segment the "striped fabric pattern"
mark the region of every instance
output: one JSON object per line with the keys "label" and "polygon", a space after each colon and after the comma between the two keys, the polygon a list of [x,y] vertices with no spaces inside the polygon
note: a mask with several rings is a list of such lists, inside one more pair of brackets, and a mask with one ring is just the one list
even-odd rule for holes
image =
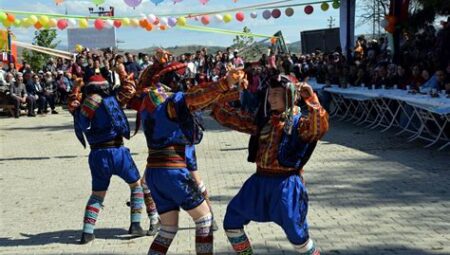
{"label": "striped fabric pattern", "polygon": [[93,234],[98,215],[102,206],[103,200],[102,198],[97,196],[91,195],[91,196],[88,201],[86,206],[83,224],[83,231],[84,233]]}
{"label": "striped fabric pattern", "polygon": [[233,108],[228,105],[216,105],[212,111],[211,116],[218,122],[222,125],[237,131],[246,133],[251,134],[256,134],[257,128],[254,117],[250,114]]}
{"label": "striped fabric pattern", "polygon": [[165,148],[156,150],[149,148],[148,156],[147,161],[147,168],[186,168],[186,164],[185,147],[184,145],[172,145],[174,146],[169,146]]}
{"label": "striped fabric pattern", "polygon": [[81,114],[88,118],[89,119],[93,119],[94,115],[95,117],[95,112],[100,106],[102,102],[102,98],[100,95],[96,94],[92,94],[92,95],[87,96],[83,101],[81,108]]}
{"label": "striped fabric pattern", "polygon": [[144,98],[143,105],[142,107],[146,110],[151,113],[161,104],[168,98],[168,95],[162,87],[157,88],[154,88],[148,91],[147,97]]}
{"label": "striped fabric pattern", "polygon": [[131,188],[130,205],[130,219],[132,223],[139,223],[141,220],[141,215],[144,203],[144,197],[143,188],[140,186],[136,186],[138,187]]}
{"label": "striped fabric pattern", "polygon": [[308,107],[309,115],[306,117],[301,119],[301,122],[299,126],[299,134],[301,139],[306,142],[312,142],[320,140],[325,134],[329,128],[328,118],[328,114],[323,108],[320,104],[316,94],[304,100]]}
{"label": "striped fabric pattern", "polygon": [[211,227],[212,225],[212,221],[213,219],[212,214],[208,214],[196,220],[195,219],[196,229],[196,253],[199,255],[212,255],[213,253],[213,232]]}
{"label": "striped fabric pattern", "polygon": [[156,205],[151,195],[151,193],[147,185],[145,183],[143,184],[142,184],[144,196],[144,202],[146,207],[146,211],[149,218],[151,220],[156,216],[157,218],[157,212]]}
{"label": "striped fabric pattern", "polygon": [[239,255],[252,255],[253,251],[249,240],[243,229],[237,229],[231,230],[231,229],[225,231],[228,238],[232,246],[234,251]]}
{"label": "striped fabric pattern", "polygon": [[191,88],[188,90],[185,97],[186,103],[190,110],[193,111],[200,110],[208,106],[220,97],[222,93],[227,91],[228,87],[227,83],[225,79],[222,79],[218,82],[214,82],[209,84],[208,86],[204,85]]}
{"label": "striped fabric pattern", "polygon": [[148,254],[149,255],[163,255],[167,254],[167,252],[178,230],[178,226],[170,226],[162,225],[159,231],[159,233],[155,238],[149,249]]}

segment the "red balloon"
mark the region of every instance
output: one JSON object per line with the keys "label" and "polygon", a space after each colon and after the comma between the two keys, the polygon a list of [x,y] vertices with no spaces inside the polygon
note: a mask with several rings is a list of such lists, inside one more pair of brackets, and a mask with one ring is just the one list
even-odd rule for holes
{"label": "red balloon", "polygon": [[159,18],[155,18],[157,19],[153,22],[154,25],[158,25],[160,23]]}
{"label": "red balloon", "polygon": [[113,23],[116,28],[120,28],[122,26],[122,22],[119,20],[114,20],[114,23]]}
{"label": "red balloon", "polygon": [[63,19],[61,19],[57,21],[57,26],[60,30],[64,30],[68,25],[68,24],[67,20]]}
{"label": "red balloon", "polygon": [[304,12],[308,15],[312,13],[313,13],[314,9],[313,6],[309,5],[308,5],[304,8]]}
{"label": "red balloon", "polygon": [[271,13],[273,18],[279,18],[281,15],[281,11],[279,9],[275,9],[271,11],[273,12]]}
{"label": "red balloon", "polygon": [[242,12],[237,12],[236,15],[236,19],[241,22],[245,19],[245,14]]}
{"label": "red balloon", "polygon": [[201,21],[203,25],[208,25],[210,23],[210,19],[208,15],[205,15],[201,17]]}
{"label": "red balloon", "polygon": [[102,30],[104,27],[104,21],[101,19],[96,19],[94,23],[94,27],[98,30]]}

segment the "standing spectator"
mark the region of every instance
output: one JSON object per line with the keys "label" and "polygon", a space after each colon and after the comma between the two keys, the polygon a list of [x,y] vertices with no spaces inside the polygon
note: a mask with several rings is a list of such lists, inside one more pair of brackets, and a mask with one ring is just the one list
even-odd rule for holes
{"label": "standing spectator", "polygon": [[92,58],[88,58],[87,61],[87,65],[84,69],[84,73],[83,80],[84,81],[86,85],[91,77],[96,74],[95,73],[94,60]]}
{"label": "standing spectator", "polygon": [[26,103],[27,104],[28,112],[28,116],[32,117],[36,116],[34,112],[36,104],[36,100],[33,96],[29,96],[26,91],[26,87],[24,83],[23,76],[21,73],[18,73],[16,80],[10,87],[10,98],[13,103],[14,103],[15,107],[14,117],[19,119],[20,113],[20,109],[21,105]]}
{"label": "standing spectator", "polygon": [[128,61],[124,63],[126,71],[128,74],[132,74],[134,75],[134,79],[138,79],[141,69],[138,63],[135,62],[132,54],[128,53],[125,54],[127,60]]}
{"label": "standing spectator", "polygon": [[235,50],[233,54],[233,64],[235,68],[245,67],[244,66],[244,62],[242,58],[238,55],[238,50]]}
{"label": "standing spectator", "polygon": [[83,55],[78,55],[78,56],[75,63],[72,64],[70,71],[75,77],[80,78],[84,77],[83,65],[84,59]]}
{"label": "standing spectator", "polygon": [[69,79],[64,75],[64,71],[60,70],[59,70],[56,78],[57,92],[59,96],[59,102],[65,105],[69,90],[70,92],[71,90],[71,85]]}
{"label": "standing spectator", "polygon": [[111,85],[115,85],[115,77],[113,72],[110,67],[109,62],[110,61],[104,60],[103,63],[103,67],[100,68],[100,73],[107,82]]}
{"label": "standing spectator", "polygon": [[143,57],[143,59],[141,65],[141,70],[143,70],[147,68],[147,67],[152,65],[153,64],[150,60],[150,58],[146,53]]}

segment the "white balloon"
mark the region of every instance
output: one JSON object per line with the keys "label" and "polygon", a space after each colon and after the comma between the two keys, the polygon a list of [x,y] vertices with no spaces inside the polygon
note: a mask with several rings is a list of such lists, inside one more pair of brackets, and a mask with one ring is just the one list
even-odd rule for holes
{"label": "white balloon", "polygon": [[251,18],[255,19],[256,17],[257,19],[257,13],[255,12],[251,12],[251,15],[250,13]]}
{"label": "white balloon", "polygon": [[163,25],[167,25],[168,23],[168,18],[166,17],[161,17],[160,19],[160,23]]}
{"label": "white balloon", "polygon": [[107,25],[107,27],[113,27],[114,25],[114,21],[109,19],[105,21],[105,25]]}
{"label": "white balloon", "polygon": [[154,23],[157,19],[157,17],[153,14],[149,14],[148,17],[148,19],[150,23]]}
{"label": "white balloon", "polygon": [[77,21],[73,18],[69,18],[68,21],[69,25],[73,27],[75,27],[77,25]]}
{"label": "white balloon", "polygon": [[217,14],[214,16],[216,21],[221,22],[223,22],[223,16],[219,14]]}

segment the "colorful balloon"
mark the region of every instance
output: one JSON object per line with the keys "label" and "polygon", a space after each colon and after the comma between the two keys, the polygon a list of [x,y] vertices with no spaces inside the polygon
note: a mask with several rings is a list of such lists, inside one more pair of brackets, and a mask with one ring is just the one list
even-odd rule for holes
{"label": "colorful balloon", "polygon": [[48,25],[49,19],[47,16],[43,15],[39,17],[39,21],[41,25],[45,26],[47,23]]}
{"label": "colorful balloon", "polygon": [[207,4],[209,0],[200,0],[200,3],[204,5],[206,5]]}
{"label": "colorful balloon", "polygon": [[148,31],[151,31],[153,28],[152,24],[149,22],[147,26],[147,27],[144,28]]}
{"label": "colorful balloon", "polygon": [[75,51],[79,53],[81,53],[84,49],[84,47],[82,45],[78,44],[75,46]]}
{"label": "colorful balloon", "polygon": [[156,21],[157,17],[153,14],[149,14],[148,17],[150,23],[154,23]]}
{"label": "colorful balloon", "polygon": [[56,27],[57,25],[57,20],[55,18],[51,18],[50,20],[49,18],[49,24],[48,22],[49,27]]}
{"label": "colorful balloon", "polygon": [[177,20],[177,25],[181,26],[185,26],[187,23],[187,21],[185,17],[179,17]]}
{"label": "colorful balloon", "polygon": [[68,21],[68,25],[70,25],[72,27],[76,26],[76,20],[73,18],[69,18]]}
{"label": "colorful balloon", "polygon": [[240,22],[242,22],[245,18],[245,14],[242,12],[237,12],[236,15],[236,19]]}
{"label": "colorful balloon", "polygon": [[128,18],[123,18],[121,24],[124,26],[129,26],[131,23],[130,19]]}
{"label": "colorful balloon", "polygon": [[89,25],[87,20],[85,19],[80,19],[79,22],[79,27],[82,28],[88,28]]}
{"label": "colorful balloon", "polygon": [[272,9],[271,16],[276,19],[280,17],[281,15],[281,11],[278,9],[274,9],[273,11]]}
{"label": "colorful balloon", "polygon": [[168,23],[168,18],[166,17],[161,17],[160,19],[160,23],[163,25],[167,25]]}
{"label": "colorful balloon", "polygon": [[151,2],[152,2],[156,5],[157,5],[165,0],[151,0]]}
{"label": "colorful balloon", "polygon": [[269,10],[265,10],[263,13],[263,18],[267,20],[271,18],[272,16],[272,12]]}
{"label": "colorful balloon", "polygon": [[307,5],[306,7],[305,5],[304,12],[308,15],[312,14],[314,10],[313,6],[309,5]]}
{"label": "colorful balloon", "polygon": [[122,26],[122,22],[119,20],[114,20],[113,23],[114,27],[119,28]]}
{"label": "colorful balloon", "polygon": [[63,30],[68,26],[68,24],[67,20],[63,19],[61,19],[57,21],[57,25],[58,29]]}
{"label": "colorful balloon", "polygon": [[105,3],[105,0],[92,0],[93,3],[98,6],[99,5],[103,5],[101,4]]}
{"label": "colorful balloon", "polygon": [[2,21],[2,22],[7,19],[7,14],[4,12],[0,12],[0,21]]}
{"label": "colorful balloon", "polygon": [[176,26],[177,22],[177,19],[173,17],[170,17],[168,20],[168,24],[171,28],[172,27]]}
{"label": "colorful balloon", "polygon": [[8,13],[7,16],[7,20],[11,23],[13,23],[15,20],[15,16],[12,14]]}
{"label": "colorful balloon", "polygon": [[294,9],[289,7],[289,9],[288,7],[285,11],[286,16],[289,17],[293,16],[294,14]]}
{"label": "colorful balloon", "polygon": [[339,1],[335,1],[332,3],[332,7],[335,9],[341,8],[340,7],[340,2]]}
{"label": "colorful balloon", "polygon": [[[134,8],[140,5],[142,1],[143,0],[124,0],[125,3],[130,7]],[[160,2],[164,1],[162,0],[158,1]],[[154,0],[151,1],[154,2]]]}
{"label": "colorful balloon", "polygon": [[41,25],[39,21],[35,23],[34,26],[35,28],[39,30],[40,29],[43,27],[42,24]]}
{"label": "colorful balloon", "polygon": [[29,18],[30,22],[34,24],[37,22],[38,22],[38,18],[34,15],[31,15]]}
{"label": "colorful balloon", "polygon": [[229,14],[225,14],[223,18],[223,21],[226,23],[228,23],[232,21],[232,16]]}
{"label": "colorful balloon", "polygon": [[251,15],[250,13],[251,18],[255,19],[256,17],[257,19],[257,13],[255,12],[251,12]]}
{"label": "colorful balloon", "polygon": [[210,22],[209,16],[207,15],[205,15],[201,17],[201,21],[203,25],[208,25]]}
{"label": "colorful balloon", "polygon": [[94,27],[98,30],[102,30],[104,27],[104,21],[101,19],[96,19],[94,22]]}
{"label": "colorful balloon", "polygon": [[131,19],[130,22],[131,26],[138,27],[139,25],[139,20],[135,18]]}
{"label": "colorful balloon", "polygon": [[65,1],[63,0],[55,0],[55,4],[58,5],[63,3]]}
{"label": "colorful balloon", "polygon": [[217,14],[214,16],[216,21],[219,22],[223,22],[223,16],[221,14]]}
{"label": "colorful balloon", "polygon": [[323,11],[327,11],[329,8],[329,4],[327,2],[323,2],[321,5],[321,10]]}

